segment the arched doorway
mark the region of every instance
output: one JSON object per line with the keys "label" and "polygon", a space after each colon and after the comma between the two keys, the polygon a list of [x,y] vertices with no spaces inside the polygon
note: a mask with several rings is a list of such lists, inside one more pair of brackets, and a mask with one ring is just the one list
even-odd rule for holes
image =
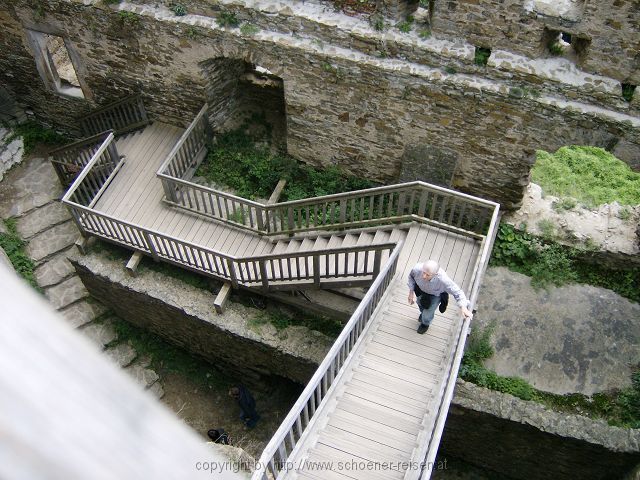
{"label": "arched doorway", "polygon": [[205,80],[210,122],[215,132],[224,132],[246,126],[251,129],[263,129],[272,147],[281,152],[286,151],[286,110],[283,80],[266,68],[238,59],[220,57],[200,63],[202,74]]}

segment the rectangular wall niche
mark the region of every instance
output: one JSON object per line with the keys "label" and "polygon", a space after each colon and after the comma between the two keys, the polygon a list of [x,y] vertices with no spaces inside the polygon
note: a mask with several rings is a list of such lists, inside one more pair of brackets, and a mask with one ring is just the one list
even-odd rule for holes
{"label": "rectangular wall niche", "polygon": [[68,49],[63,38],[59,36],[31,30],[27,30],[28,37],[33,50],[37,68],[46,86],[51,90],[63,95],[78,98],[85,98],[84,94]]}

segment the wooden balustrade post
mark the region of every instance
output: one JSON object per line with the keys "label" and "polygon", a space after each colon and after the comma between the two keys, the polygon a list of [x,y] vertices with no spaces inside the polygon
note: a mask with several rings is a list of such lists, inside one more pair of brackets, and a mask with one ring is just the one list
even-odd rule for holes
{"label": "wooden balustrade post", "polygon": [[376,250],[375,253],[374,258],[373,277],[375,278],[378,274],[380,270],[382,253],[382,250]]}
{"label": "wooden balustrade post", "polygon": [[264,259],[260,259],[262,260],[259,260],[259,266],[262,284],[262,288],[264,292],[268,291],[269,287],[269,282],[267,270],[266,262]]}
{"label": "wooden balustrade post", "polygon": [[290,207],[287,207],[287,217],[289,233],[292,234],[295,229],[294,216],[294,211],[292,206],[288,206]]}
{"label": "wooden balustrade post", "polygon": [[321,286],[320,285],[320,258],[319,254],[314,254],[313,259],[313,271],[314,285],[317,287]]}
{"label": "wooden balustrade post", "polygon": [[[257,227],[258,231],[264,231],[265,229],[264,227],[265,225],[263,214],[267,211],[261,207],[255,207],[256,217]],[[267,220],[267,224],[268,226],[268,222]]]}
{"label": "wooden balustrade post", "polygon": [[341,199],[340,202],[340,207],[339,222],[343,225],[346,221],[347,199]]}
{"label": "wooden balustrade post", "polygon": [[115,140],[112,140],[107,147],[107,151],[109,152],[110,160],[114,165],[118,163],[120,159],[115,142]]}
{"label": "wooden balustrade post", "polygon": [[157,252],[151,240],[151,238],[148,232],[144,230],[142,230],[143,238],[144,236],[145,242],[146,242],[151,254],[154,261],[157,262],[159,261],[159,257]]}
{"label": "wooden balustrade post", "polygon": [[232,284],[233,288],[238,288],[239,285],[237,279],[234,262],[231,258],[227,258],[226,261],[227,267],[229,272],[230,280]]}

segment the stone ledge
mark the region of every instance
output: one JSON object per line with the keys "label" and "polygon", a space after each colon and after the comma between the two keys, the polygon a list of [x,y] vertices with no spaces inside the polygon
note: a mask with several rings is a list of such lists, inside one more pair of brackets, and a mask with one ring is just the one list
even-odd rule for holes
{"label": "stone ledge", "polygon": [[460,457],[471,463],[505,474],[516,479],[593,479],[620,478],[629,473],[640,461],[640,431],[609,426],[605,421],[552,411],[535,402],[521,400],[510,395],[492,391],[458,379],[454,398],[451,404],[442,440],[441,449],[445,454]]}
{"label": "stone ledge", "polygon": [[[324,5],[308,3],[301,7],[299,3],[284,0],[268,3],[251,0],[221,0],[218,5],[200,5],[196,2],[190,6],[188,15],[177,17],[167,8],[156,3],[123,2],[120,7],[159,20],[214,29],[225,29],[217,25],[213,10],[225,8],[237,15],[238,19],[257,26],[264,30],[252,36],[257,39],[288,42],[292,36],[299,45],[307,44],[306,48],[317,50],[322,54],[332,56],[339,50],[372,57],[388,57],[388,61],[432,68],[441,71],[446,68],[453,68],[466,76],[476,76],[505,84],[507,89],[528,84],[534,85],[548,95],[557,96],[557,102],[579,99],[621,114],[631,113],[629,104],[621,98],[619,80],[584,71],[569,60],[561,58],[530,58],[521,54],[495,49],[489,61],[490,70],[474,64],[474,45],[461,39],[438,38],[436,34],[424,39],[419,36],[420,25],[416,23],[414,32],[402,33],[396,28],[389,28],[381,32],[372,27],[365,16],[351,16],[336,12]],[[240,30],[226,29],[229,34],[241,35]]]}
{"label": "stone ledge", "polygon": [[490,390],[458,378],[453,403],[458,406],[490,414],[508,420],[536,428],[544,432],[562,437],[580,440],[594,444],[600,445],[614,452],[639,454],[640,462],[640,429],[627,429],[608,425],[606,421],[591,419],[587,417],[553,411],[536,402],[522,400],[511,395]]}
{"label": "stone ledge", "polygon": [[261,311],[236,304],[229,304],[224,314],[216,314],[213,304],[214,297],[212,293],[185,284],[178,280],[143,268],[137,277],[129,276],[121,262],[110,260],[95,252],[71,261],[84,284],[91,294],[116,313],[119,317],[164,337],[169,341],[228,369],[253,378],[263,375],[279,375],[300,383],[306,383],[332,344],[332,340],[319,332],[300,326],[289,327],[279,332],[272,326],[266,325],[258,331],[251,328],[249,321]]}

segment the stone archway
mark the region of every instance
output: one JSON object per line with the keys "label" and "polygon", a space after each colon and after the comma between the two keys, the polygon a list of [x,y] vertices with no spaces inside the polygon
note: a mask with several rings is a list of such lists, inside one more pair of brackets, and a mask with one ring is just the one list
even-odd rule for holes
{"label": "stone archway", "polygon": [[214,131],[221,132],[232,130],[237,128],[250,119],[264,124],[270,134],[271,145],[281,151],[286,151],[287,127],[285,95],[283,79],[265,68],[241,59],[223,57],[219,57],[199,63],[206,87],[206,95],[209,106],[209,119]]}

